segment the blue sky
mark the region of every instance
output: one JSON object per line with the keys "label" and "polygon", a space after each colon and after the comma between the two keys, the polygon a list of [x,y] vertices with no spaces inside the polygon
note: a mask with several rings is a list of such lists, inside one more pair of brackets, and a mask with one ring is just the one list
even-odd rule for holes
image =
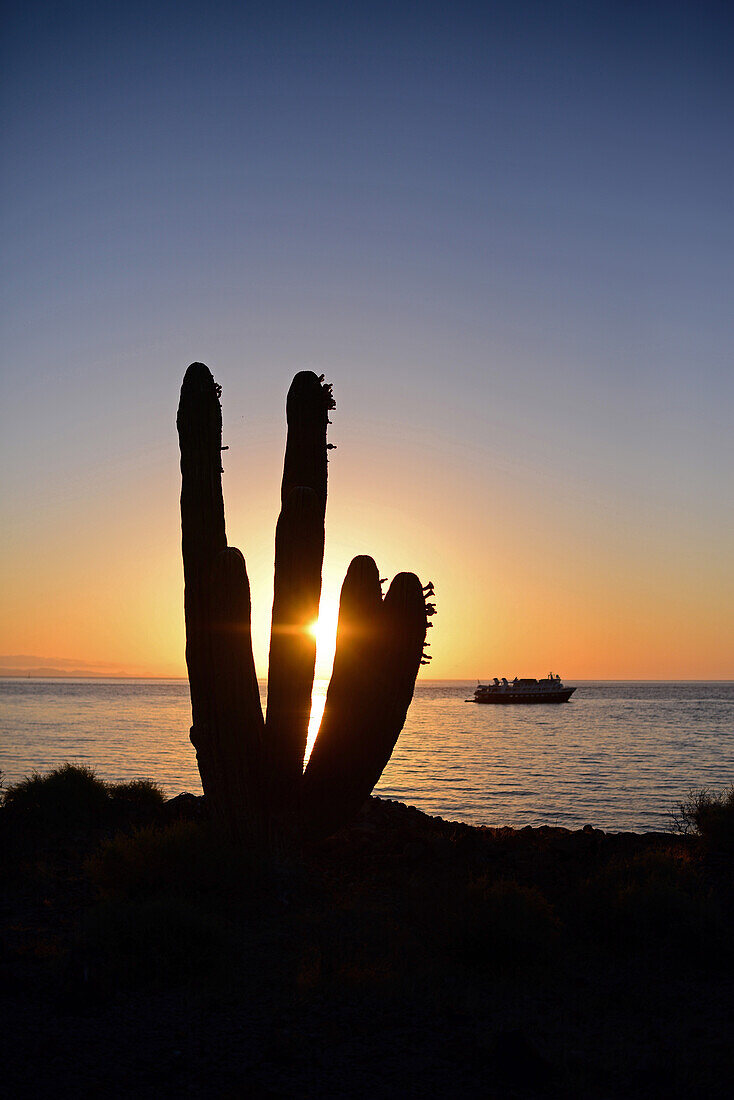
{"label": "blue sky", "polygon": [[[521,542],[537,548],[589,538],[586,565],[608,569],[615,539],[628,576],[636,537],[643,570],[689,588],[708,576],[705,600],[734,603],[726,560],[732,547],[732,16],[726,4],[11,4],[2,60],[6,163],[2,172],[4,411],[2,451],[11,573],[29,605],[36,597],[24,568],[42,541],[48,588],[71,584],[75,532],[94,530],[127,579],[144,532],[163,547],[173,521],[165,503],[176,491],[176,442],[169,429],[186,363],[203,358],[225,387],[225,430],[255,464],[256,485],[232,471],[239,507],[264,518],[282,449],[282,400],[291,374],[304,366],[327,372],[340,403],[334,439],[361,462],[342,461],[343,496],[388,497],[378,528],[403,506],[421,532],[436,515],[466,549],[465,573],[487,556],[498,570]],[[13,643],[19,605],[11,605],[5,653],[46,646],[39,603],[36,634]],[[490,511],[497,500],[515,538],[476,526],[475,507]],[[125,550],[116,519],[142,506],[147,524]],[[467,593],[451,580],[451,554],[436,552],[460,623]],[[429,536],[409,556],[433,573]],[[174,530],[171,564],[165,585],[178,585]],[[264,561],[258,536],[245,525],[241,533]],[[559,503],[556,518],[546,515],[548,496]],[[380,480],[365,478],[372,460]]]}

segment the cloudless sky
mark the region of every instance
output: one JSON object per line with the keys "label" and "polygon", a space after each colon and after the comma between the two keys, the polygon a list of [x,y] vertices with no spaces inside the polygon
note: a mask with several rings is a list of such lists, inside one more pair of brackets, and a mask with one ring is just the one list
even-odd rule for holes
{"label": "cloudless sky", "polygon": [[76,660],[144,674],[184,674],[176,412],[180,380],[189,361],[206,361],[223,389],[228,538],[245,553],[252,585],[256,662],[265,675],[286,389],[298,368],[326,374],[335,391],[323,609],[331,620],[345,568],[353,553],[373,553],[384,576],[407,568],[437,584],[432,676],[544,675],[552,666],[568,678],[734,678],[732,262],[733,126],[732,8],[726,3],[398,3],[10,4],[2,55],[3,420],[0,652]]}

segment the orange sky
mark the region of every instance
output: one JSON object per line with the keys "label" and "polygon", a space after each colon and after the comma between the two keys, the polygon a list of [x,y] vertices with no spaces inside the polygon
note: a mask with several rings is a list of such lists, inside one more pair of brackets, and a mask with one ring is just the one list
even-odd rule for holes
{"label": "orange sky", "polygon": [[[424,426],[379,419],[379,410],[339,403],[330,432],[339,447],[331,453],[323,607],[333,630],[340,583],[352,555],[371,552],[385,577],[408,568],[436,585],[438,611],[431,634],[433,662],[423,673],[434,678],[543,675],[552,668],[567,678],[730,678],[734,676],[734,624],[729,531],[704,531],[668,496],[649,497],[642,478],[636,493],[579,476],[560,483],[529,461],[515,465],[494,446],[478,446],[470,453],[451,436],[434,433],[426,447]],[[84,447],[78,477],[34,486],[29,498],[16,502],[17,522],[7,529],[2,551],[3,585],[0,653],[104,662],[124,674],[185,675],[175,428],[169,415],[167,440],[144,450],[145,462],[127,461],[82,477]],[[229,540],[245,553],[253,595],[253,631],[258,674],[266,674],[274,535],[284,435],[282,411],[270,410],[263,422],[251,421],[225,390],[225,494]],[[318,675],[328,675],[332,653],[326,635],[320,642]]]}

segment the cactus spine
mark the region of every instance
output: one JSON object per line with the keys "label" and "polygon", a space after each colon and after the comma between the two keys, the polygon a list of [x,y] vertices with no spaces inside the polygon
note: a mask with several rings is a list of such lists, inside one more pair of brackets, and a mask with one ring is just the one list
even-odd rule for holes
{"label": "cactus spine", "polygon": [[327,835],[348,821],[366,800],[389,760],[407,713],[424,650],[428,616],[435,611],[415,574],[399,573],[383,600],[378,570],[372,558],[360,555],[351,562],[342,588],[335,660],[320,731],[305,774],[303,770],[315,663],[315,641],[307,628],[318,616],[325,535],[328,412],[334,407],[331,387],[307,370],[295,376],[286,401],[288,431],[275,546],[275,580],[268,676],[267,718],[263,720],[252,652],[250,591],[244,558],[238,550],[227,546],[221,480],[221,392],[206,366],[194,362],[185,373],[177,418],[182,472],[181,511],[185,592],[186,650],[192,705],[191,733],[205,795],[214,813],[240,841],[277,836]]}

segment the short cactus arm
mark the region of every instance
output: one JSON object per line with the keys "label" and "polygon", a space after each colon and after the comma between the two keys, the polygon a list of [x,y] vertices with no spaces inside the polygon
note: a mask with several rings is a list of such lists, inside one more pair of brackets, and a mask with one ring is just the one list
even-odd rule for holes
{"label": "short cactus arm", "polygon": [[358,556],[350,563],[341,591],[335,657],[321,725],[303,779],[303,818],[306,829],[313,835],[328,835],[357,811],[364,800],[363,791],[364,754],[368,736],[372,701],[375,690],[374,673],[379,642],[382,598],[378,569],[372,557]]}
{"label": "short cactus arm", "polygon": [[407,716],[424,650],[427,626],[427,613],[424,593],[419,579],[414,573],[400,573],[394,579],[383,601],[375,667],[375,691],[371,707],[369,732],[363,749],[360,798],[364,802],[376,785],[390,758]]}
{"label": "short cactus arm", "polygon": [[426,603],[426,595],[418,577],[412,573],[404,572],[396,575],[383,601],[383,609],[379,680],[383,686],[382,698],[377,703],[380,713],[371,759],[373,786],[377,782],[391,755],[398,737],[403,727],[414,692],[417,675],[424,656],[429,615],[434,613],[434,606]]}
{"label": "short cactus arm", "polygon": [[338,690],[329,689],[322,726],[304,777],[304,815],[306,827],[313,835],[326,835],[346,822],[368,798],[388,762],[404,724],[424,650],[427,625],[427,611],[424,592],[415,574],[399,573],[379,607],[375,608],[375,583],[379,594],[379,582],[376,570],[361,569],[349,589],[349,572],[343,586],[337,645],[332,683]]}

